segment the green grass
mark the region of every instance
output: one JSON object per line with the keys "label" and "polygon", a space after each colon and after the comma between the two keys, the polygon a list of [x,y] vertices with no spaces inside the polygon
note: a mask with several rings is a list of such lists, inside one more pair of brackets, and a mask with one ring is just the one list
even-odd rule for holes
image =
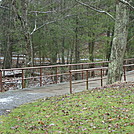
{"label": "green grass", "polygon": [[91,91],[87,91],[74,94],[48,98],[45,100],[39,100],[36,102],[25,105],[15,109],[7,116],[1,116],[0,119],[1,124],[0,125],[0,134],[107,134],[111,133],[116,134],[134,134],[134,93],[134,86],[130,85],[126,86],[122,85],[117,85],[117,87],[112,86],[112,87],[101,89],[95,89]]}

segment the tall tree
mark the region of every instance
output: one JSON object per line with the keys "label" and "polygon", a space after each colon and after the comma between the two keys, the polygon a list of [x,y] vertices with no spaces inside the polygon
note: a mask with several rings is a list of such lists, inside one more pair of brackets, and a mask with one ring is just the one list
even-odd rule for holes
{"label": "tall tree", "polygon": [[116,16],[114,32],[113,42],[111,52],[110,60],[111,62],[109,63],[108,74],[108,79],[107,83],[109,84],[113,83],[117,81],[121,81],[122,76],[123,72],[123,61],[126,48],[127,42],[128,30],[129,14],[129,9],[127,5],[123,3],[118,0],[116,3]]}
{"label": "tall tree", "polygon": [[131,0],[116,0],[116,18],[115,18],[110,14],[107,12],[96,8],[92,6],[76,0],[76,1],[82,5],[87,7],[95,11],[100,13],[104,13],[106,14],[115,20],[114,32],[114,36],[113,38],[111,51],[110,60],[108,71],[108,76],[107,83],[109,84],[113,83],[117,81],[121,81],[122,76],[123,72],[123,61],[126,49],[127,41],[128,31],[129,13],[129,6],[132,9],[134,9],[134,7],[130,4]]}
{"label": "tall tree", "polygon": [[30,1],[28,0],[22,0],[24,1],[18,0],[19,1],[14,0],[12,3],[13,10],[16,17],[16,21],[18,21],[19,19],[20,23],[19,27],[20,29],[21,35],[23,36],[23,40],[25,44],[26,56],[26,60],[25,65],[28,66],[33,66],[33,49],[32,38],[30,32],[30,25],[28,16],[29,12],[29,7]]}

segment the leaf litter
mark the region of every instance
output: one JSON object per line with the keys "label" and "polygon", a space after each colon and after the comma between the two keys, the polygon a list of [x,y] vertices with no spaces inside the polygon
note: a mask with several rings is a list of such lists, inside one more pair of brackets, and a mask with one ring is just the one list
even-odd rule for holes
{"label": "leaf litter", "polygon": [[132,134],[134,131],[134,91],[134,82],[125,82],[123,83],[117,83],[100,88],[96,88],[90,91],[85,91],[73,94],[72,95],[68,94],[61,96],[55,97],[51,97],[47,100],[41,99],[36,102],[27,104],[28,105],[23,105],[18,108],[14,109],[7,117],[1,115],[0,134],[12,133],[10,134],[19,133],[37,133],[41,134],[48,133],[55,133],[53,134],[65,133],[72,134],[77,133],[81,134],[96,133],[117,133]]}

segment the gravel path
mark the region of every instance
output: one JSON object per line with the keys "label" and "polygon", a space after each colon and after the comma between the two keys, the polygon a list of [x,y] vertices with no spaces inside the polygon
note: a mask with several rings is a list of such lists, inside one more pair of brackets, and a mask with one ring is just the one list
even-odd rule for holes
{"label": "gravel path", "polygon": [[[60,84],[48,85],[44,87],[30,88],[26,89],[12,90],[5,92],[0,93],[0,115],[6,114],[8,113],[13,109],[23,104],[29,103],[35,101],[35,100],[54,96],[59,95],[68,94],[70,93],[69,88],[69,83],[62,83]],[[79,84],[73,85],[73,92],[79,92],[83,90],[85,90],[85,83],[81,83]],[[96,85],[100,85],[99,83],[93,82],[92,85],[93,83],[92,88],[90,84],[90,89],[96,87]]]}
{"label": "gravel path", "polygon": [[41,93],[29,93],[25,91],[21,92],[23,91],[8,91],[8,92],[0,94],[0,115],[2,115],[2,114],[10,112],[10,110],[19,106],[20,105],[34,101],[34,100],[42,98],[51,96],[51,93],[46,94],[45,92],[45,94]]}
{"label": "gravel path", "polygon": [[[56,89],[60,86],[56,85],[58,86],[54,85],[51,85],[53,86],[50,86],[39,88],[24,89],[9,91],[1,93],[0,94],[0,115],[6,114],[10,112],[11,110],[12,109],[13,109],[23,104],[24,104],[35,101],[35,100],[43,98],[45,99],[45,98],[57,95],[59,95],[68,93],[70,93],[64,90],[58,91],[60,90],[54,90],[52,89]],[[63,86],[62,84],[61,88]]]}
{"label": "gravel path", "polygon": [[[6,114],[10,112],[13,109],[23,104],[29,103],[34,101],[38,99],[45,98],[53,96],[58,95],[68,94],[69,92],[69,83],[62,83],[60,84],[48,85],[44,87],[33,88],[29,89],[24,89],[9,91],[0,93],[0,115]],[[85,84],[86,83],[81,83],[79,84],[73,85],[73,92],[79,92],[86,89]],[[100,80],[96,81],[94,81],[89,83],[89,89],[95,88],[96,87],[100,87]],[[127,81],[134,81],[134,73],[130,72],[132,73],[129,73],[128,78],[127,76]],[[104,86],[106,82],[104,80]]]}

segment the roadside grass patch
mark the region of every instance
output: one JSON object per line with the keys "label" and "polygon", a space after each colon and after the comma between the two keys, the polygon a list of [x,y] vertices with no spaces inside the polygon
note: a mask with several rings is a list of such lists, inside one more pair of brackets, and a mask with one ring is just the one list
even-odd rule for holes
{"label": "roadside grass patch", "polygon": [[76,134],[96,134],[101,133],[106,134],[110,133],[125,134],[134,134],[134,83],[125,83],[121,84],[121,83],[114,86],[105,87],[107,88],[94,89],[90,91],[86,91],[73,94],[47,98],[48,99],[42,99],[35,102],[20,106],[19,108],[14,109],[11,113],[6,116],[0,116],[0,134]]}

